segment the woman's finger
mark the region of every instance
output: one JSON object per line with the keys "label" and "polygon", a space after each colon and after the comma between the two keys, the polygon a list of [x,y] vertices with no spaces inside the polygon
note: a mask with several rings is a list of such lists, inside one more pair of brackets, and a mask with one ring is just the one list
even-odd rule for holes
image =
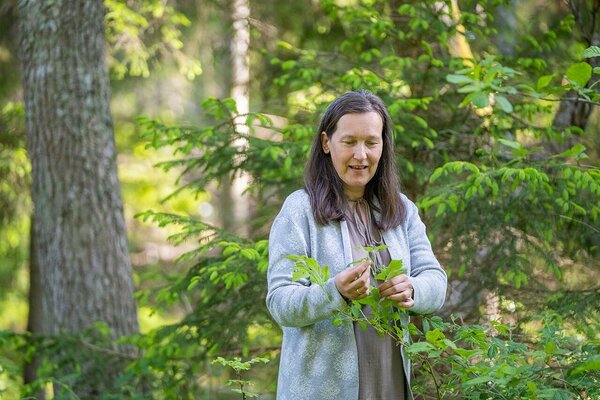
{"label": "woman's finger", "polygon": [[410,308],[414,306],[414,300],[412,299],[407,300],[402,302],[399,302],[397,303],[398,307],[403,308]]}
{"label": "woman's finger", "polygon": [[382,297],[387,297],[401,292],[408,289],[412,291],[413,287],[409,277],[406,275],[399,275],[385,282],[378,286],[378,288]]}
{"label": "woman's finger", "polygon": [[388,297],[396,295],[402,293],[406,291],[409,293],[412,291],[412,285],[409,283],[404,283],[403,281],[403,283],[389,287],[388,288],[383,290],[379,289],[381,297]]}
{"label": "woman's finger", "polygon": [[364,297],[369,294],[370,274],[370,266],[371,262],[368,258],[361,262],[339,273],[336,277],[336,286],[341,294],[345,297],[352,300],[358,299]]}
{"label": "woman's finger", "polygon": [[406,289],[408,290],[403,290],[391,295],[385,296],[381,296],[386,298],[388,298],[387,299],[399,302],[405,302],[411,300],[412,300],[412,289]]}
{"label": "woman's finger", "polygon": [[387,281],[379,287],[381,297],[392,300],[398,302],[404,302],[412,300],[413,286],[409,279],[407,280],[402,279],[400,283],[389,285]]}
{"label": "woman's finger", "polygon": [[402,283],[403,282],[410,282],[410,278],[407,275],[403,274],[394,277],[384,282],[380,285],[379,284],[379,289],[382,291],[386,290],[391,287]]}
{"label": "woman's finger", "polygon": [[357,280],[361,278],[370,267],[371,263],[370,259],[366,259],[362,261],[363,262],[357,264],[351,268],[350,269],[354,275],[355,280]]}

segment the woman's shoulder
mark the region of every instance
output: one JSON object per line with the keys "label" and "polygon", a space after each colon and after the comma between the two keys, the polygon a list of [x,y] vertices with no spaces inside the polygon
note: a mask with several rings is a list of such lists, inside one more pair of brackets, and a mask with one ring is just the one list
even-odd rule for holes
{"label": "woman's shoulder", "polygon": [[418,207],[415,202],[408,197],[404,193],[400,193],[401,199],[403,203],[405,211],[405,221],[403,225],[407,226],[415,222],[415,218],[420,220],[419,211]]}
{"label": "woman's shoulder", "polygon": [[310,199],[308,193],[303,189],[299,189],[290,194],[285,200],[283,204],[279,216],[289,217],[296,216],[299,214],[311,213]]}
{"label": "woman's shoulder", "polygon": [[293,192],[286,198],[285,203],[300,204],[307,203],[305,202],[309,201],[309,196],[305,189],[299,189]]}
{"label": "woman's shoulder", "polygon": [[416,204],[403,193],[400,193],[400,197],[404,205],[407,209],[407,212],[410,207],[410,209],[414,209],[416,208]]}

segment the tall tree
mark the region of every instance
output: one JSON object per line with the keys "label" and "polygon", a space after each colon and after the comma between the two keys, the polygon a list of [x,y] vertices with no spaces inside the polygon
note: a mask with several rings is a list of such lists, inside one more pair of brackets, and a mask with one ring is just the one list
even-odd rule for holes
{"label": "tall tree", "polygon": [[[250,33],[249,25],[250,11],[250,5],[248,0],[235,0],[231,6],[230,14],[232,26],[232,33],[229,46],[231,69],[231,86],[229,92],[231,98],[235,100],[239,116],[234,120],[236,130],[242,137],[249,132],[244,119],[249,110],[249,86],[250,76],[249,55]],[[221,189],[218,197],[220,221],[222,227],[227,230],[242,233],[248,233],[247,224],[240,223],[247,220],[249,212],[248,198],[243,199],[243,193],[248,186],[248,176],[244,175],[236,176],[233,172],[224,176],[220,183]],[[243,153],[247,145],[247,141],[241,138],[231,143],[232,147]]]}
{"label": "tall tree", "polygon": [[[32,184],[31,193],[34,206],[32,221],[31,259],[32,277],[40,280],[33,284],[31,317],[36,316],[42,320],[28,322],[30,327],[36,327],[35,334],[54,335],[62,331],[80,332],[100,321],[106,323],[115,337],[138,332],[137,312],[133,296],[134,291],[117,169],[112,120],[109,105],[109,81],[104,59],[104,6],[101,0],[86,2],[59,0],[52,2],[30,0],[19,3],[21,63],[27,130],[27,147],[32,166]],[[77,389],[79,395],[91,395],[102,390],[97,382],[90,381]],[[102,388],[116,378],[115,366],[95,366],[107,369]]]}

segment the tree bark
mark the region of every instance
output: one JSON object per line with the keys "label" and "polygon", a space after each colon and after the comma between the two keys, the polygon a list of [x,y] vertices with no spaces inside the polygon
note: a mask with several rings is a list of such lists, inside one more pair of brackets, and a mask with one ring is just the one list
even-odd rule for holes
{"label": "tree bark", "polygon": [[[32,185],[31,192],[33,203],[31,264],[37,267],[40,286],[32,285],[31,290],[37,290],[41,310],[31,309],[31,316],[40,315],[41,320],[29,325],[40,331],[34,334],[55,335],[62,331],[80,332],[98,321],[104,322],[111,328],[114,338],[138,332],[137,310],[133,297],[134,290],[116,162],[116,153],[109,102],[109,81],[104,59],[104,6],[101,0],[82,2],[71,0],[42,1],[38,0],[23,0],[19,5],[21,62],[27,132],[27,147],[32,166]],[[84,393],[94,393],[94,387],[81,389]],[[117,375],[110,373],[100,379],[106,380]],[[118,367],[105,365],[112,370]]]}
{"label": "tree bark", "polygon": [[[232,5],[231,14],[233,33],[230,43],[231,75],[231,84],[230,97],[235,100],[239,114],[244,115],[235,119],[237,134],[248,134],[249,130],[245,123],[246,115],[249,111],[249,83],[250,79],[249,56],[249,48],[250,34],[249,27],[250,7],[249,0],[235,0]],[[224,176],[220,183],[221,187],[219,195],[219,213],[222,227],[226,230],[241,234],[248,234],[249,230],[246,222],[250,214],[250,199],[248,195],[243,195],[244,190],[248,187],[248,175],[234,176],[233,174]],[[247,148],[247,140],[237,139],[232,145],[239,148]]]}

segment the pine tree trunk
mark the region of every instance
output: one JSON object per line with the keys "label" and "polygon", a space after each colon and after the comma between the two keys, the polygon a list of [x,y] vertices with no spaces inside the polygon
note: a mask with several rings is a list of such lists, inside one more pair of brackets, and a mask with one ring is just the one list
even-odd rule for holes
{"label": "pine tree trunk", "polygon": [[[72,0],[57,0],[50,2],[35,0],[25,0],[19,3],[21,61],[27,128],[27,147],[32,165],[32,184],[31,193],[34,206],[32,222],[32,265],[36,265],[40,280],[38,297],[41,310],[31,310],[32,315],[40,315],[41,320],[31,325],[39,327],[37,334],[54,335],[62,331],[79,332],[99,321],[106,322],[115,337],[138,332],[137,312],[133,296],[134,291],[116,162],[116,154],[109,102],[109,83],[104,58],[104,6],[101,0],[83,2]],[[84,393],[93,393],[95,388],[86,388]],[[101,378],[105,380],[117,375],[113,373]]]}

